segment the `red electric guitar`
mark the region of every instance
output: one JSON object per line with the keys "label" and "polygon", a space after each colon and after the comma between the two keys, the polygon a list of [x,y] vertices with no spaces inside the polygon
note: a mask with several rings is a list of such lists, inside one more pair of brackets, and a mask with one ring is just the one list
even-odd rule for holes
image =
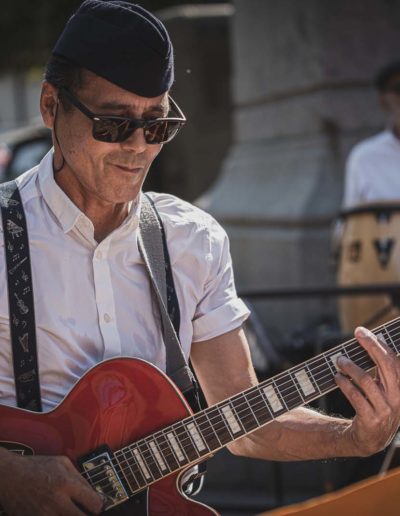
{"label": "red electric guitar", "polygon": [[[339,355],[345,355],[366,371],[375,366],[365,351],[353,339],[290,369],[247,390],[193,415],[180,392],[162,372],[148,363],[138,359],[118,358],[105,361],[86,373],[56,409],[44,414],[0,405],[0,444],[18,453],[68,456],[93,487],[107,496],[108,501],[104,514],[123,516],[195,516],[218,515],[216,511],[183,495],[180,489],[184,472],[236,439],[253,431],[292,409],[310,402],[335,388],[336,361]],[[379,338],[398,354],[400,347],[400,317],[374,330]]]}

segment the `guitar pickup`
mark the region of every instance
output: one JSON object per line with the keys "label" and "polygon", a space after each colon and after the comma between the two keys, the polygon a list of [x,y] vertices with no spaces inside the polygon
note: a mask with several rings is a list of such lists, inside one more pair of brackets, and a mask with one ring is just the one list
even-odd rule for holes
{"label": "guitar pickup", "polygon": [[104,511],[127,500],[129,496],[112,459],[113,455],[111,451],[107,446],[104,446],[78,459],[78,463],[84,472],[87,479],[94,489],[105,496],[107,500],[104,507]]}

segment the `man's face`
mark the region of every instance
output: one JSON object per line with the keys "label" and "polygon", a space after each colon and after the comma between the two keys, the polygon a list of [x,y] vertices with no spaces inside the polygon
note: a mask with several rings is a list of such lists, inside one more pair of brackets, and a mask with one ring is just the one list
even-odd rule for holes
{"label": "man's face", "polygon": [[400,73],[397,73],[390,79],[388,83],[385,91],[380,94],[380,99],[381,103],[384,108],[391,116],[393,120],[396,124],[400,124]]}
{"label": "man's face", "polygon": [[[126,141],[119,143],[106,143],[95,140],[92,135],[92,121],[76,108],[72,106],[66,111],[61,101],[53,108],[52,116],[44,114],[45,123],[54,129],[60,148],[56,144],[55,168],[62,163],[60,149],[65,160],[65,165],[57,174],[66,192],[72,199],[83,203],[97,200],[113,203],[125,203],[137,197],[151,164],[161,149],[162,144],[147,144],[144,138],[143,129],[137,129]],[[165,116],[168,110],[168,99],[166,94],[153,98],[146,98],[127,91],[88,71],[84,71],[83,87],[73,94],[90,110],[95,114],[124,116],[132,118],[153,118]],[[58,90],[46,83],[43,88],[56,95]],[[42,93],[42,105],[45,101],[45,93]],[[55,108],[58,110],[56,119]]]}

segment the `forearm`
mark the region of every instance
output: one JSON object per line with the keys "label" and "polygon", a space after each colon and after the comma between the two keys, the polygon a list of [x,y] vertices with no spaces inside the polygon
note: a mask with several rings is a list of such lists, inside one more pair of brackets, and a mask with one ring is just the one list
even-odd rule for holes
{"label": "forearm", "polygon": [[300,408],[292,411],[246,437],[241,439],[229,446],[230,451],[234,454],[253,458],[284,461],[308,460],[344,456],[351,456],[360,455],[352,441],[350,430],[351,421],[344,419],[330,417],[306,408]]}

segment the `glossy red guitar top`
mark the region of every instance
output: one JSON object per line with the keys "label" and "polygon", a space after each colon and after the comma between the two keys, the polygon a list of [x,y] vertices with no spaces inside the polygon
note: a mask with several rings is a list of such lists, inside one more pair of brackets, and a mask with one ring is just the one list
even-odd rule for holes
{"label": "glossy red guitar top", "polygon": [[[81,471],[83,464],[81,458],[106,447],[114,452],[189,416],[191,412],[181,394],[165,375],[147,362],[135,359],[117,358],[102,363],[87,372],[57,408],[45,414],[29,412],[21,409],[0,406],[0,442],[18,451],[27,447],[35,454],[68,456]],[[119,466],[114,468],[115,462],[107,462],[107,472],[113,486],[106,485],[105,491],[111,490],[115,501],[118,497],[118,504],[111,504],[104,514],[126,515],[177,516],[208,516],[217,514],[214,510],[191,500],[182,494],[179,489],[182,470],[171,473],[160,454],[152,456],[152,462],[146,466],[143,448],[120,454]],[[96,458],[88,461],[93,471],[105,472],[105,466]],[[174,440],[170,436],[169,449],[170,455],[174,455]],[[96,474],[90,479],[96,488]],[[122,479],[121,488],[117,478]],[[174,460],[178,464],[179,454]]]}

